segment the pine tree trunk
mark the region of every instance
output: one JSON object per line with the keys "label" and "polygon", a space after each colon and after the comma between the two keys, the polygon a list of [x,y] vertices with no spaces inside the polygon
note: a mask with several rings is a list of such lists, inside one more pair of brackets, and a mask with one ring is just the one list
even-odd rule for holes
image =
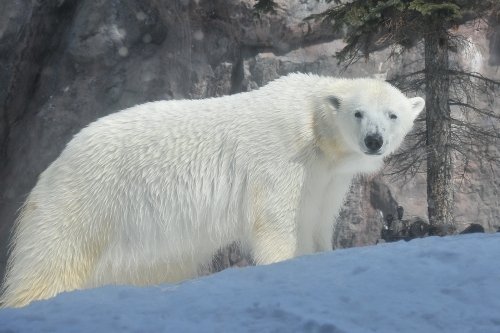
{"label": "pine tree trunk", "polygon": [[425,36],[426,97],[427,155],[427,196],[429,220],[432,226],[453,225],[453,164],[450,144],[451,140],[451,121],[450,108],[448,104],[450,83],[448,74],[449,62],[448,56],[449,46],[449,39],[445,32],[437,28]]}

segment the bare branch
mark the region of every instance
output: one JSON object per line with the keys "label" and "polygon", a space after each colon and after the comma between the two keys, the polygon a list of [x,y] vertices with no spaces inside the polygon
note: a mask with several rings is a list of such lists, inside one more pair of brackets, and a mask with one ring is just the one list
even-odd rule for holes
{"label": "bare branch", "polygon": [[447,72],[451,75],[460,76],[464,76],[484,81],[485,82],[489,83],[495,86],[499,86],[500,88],[500,81],[498,81],[488,78],[484,76],[480,73],[474,72],[467,72],[456,70],[451,69]]}

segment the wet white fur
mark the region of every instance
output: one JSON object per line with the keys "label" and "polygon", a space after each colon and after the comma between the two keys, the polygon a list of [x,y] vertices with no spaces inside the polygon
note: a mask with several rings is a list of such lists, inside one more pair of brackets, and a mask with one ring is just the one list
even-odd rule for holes
{"label": "wet white fur", "polygon": [[[4,306],[22,306],[34,300],[49,298],[63,291],[101,286],[107,284],[128,284],[145,285],[179,281],[196,276],[201,265],[209,263],[217,250],[236,240],[250,250],[257,264],[268,264],[306,254],[331,249],[332,226],[354,174],[375,172],[382,166],[383,157],[397,148],[424,104],[421,98],[409,99],[387,83],[370,79],[338,79],[301,74],[293,74],[277,80],[258,90],[219,98],[196,100],[162,101],[140,105],[97,120],[75,136],[58,158],[43,172],[28,198],[17,222],[2,300]],[[363,137],[376,130],[384,136],[383,155],[365,155]],[[362,120],[353,116],[357,109],[365,113]],[[339,109],[332,103],[332,95],[339,101]],[[388,117],[391,112],[399,117],[395,120]]]}

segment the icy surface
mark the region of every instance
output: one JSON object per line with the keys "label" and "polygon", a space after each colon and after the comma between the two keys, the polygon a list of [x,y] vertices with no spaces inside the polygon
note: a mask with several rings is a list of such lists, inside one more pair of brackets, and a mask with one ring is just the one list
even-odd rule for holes
{"label": "icy surface", "polygon": [[90,290],[65,293],[51,300],[36,302],[26,308],[0,310],[0,332],[324,332],[340,333],[389,332],[469,332],[500,333],[500,233],[494,234],[478,234],[441,238],[433,237],[411,241],[344,250],[304,257],[268,266],[229,269],[220,273],[175,285],[166,285],[141,288],[126,286],[113,286]]}

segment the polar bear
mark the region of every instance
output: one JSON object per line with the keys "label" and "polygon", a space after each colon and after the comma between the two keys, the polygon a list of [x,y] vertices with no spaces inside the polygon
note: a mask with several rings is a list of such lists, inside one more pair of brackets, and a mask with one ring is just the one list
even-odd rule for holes
{"label": "polar bear", "polygon": [[179,281],[197,276],[201,266],[210,262],[216,250],[236,241],[250,251],[256,264],[269,264],[313,252],[330,250],[334,221],[355,174],[376,172],[383,164],[383,158],[395,150],[412,127],[413,122],[425,105],[421,97],[408,98],[388,83],[372,79],[340,79],[303,74],[292,74],[272,82],[258,90],[223,97],[200,100],[161,101],[139,105],[99,119],[78,133],[59,156],[42,174],[26,201],[16,224],[1,301],[4,306],[23,306],[34,300],[49,298],[63,291],[113,284],[147,285]]}

